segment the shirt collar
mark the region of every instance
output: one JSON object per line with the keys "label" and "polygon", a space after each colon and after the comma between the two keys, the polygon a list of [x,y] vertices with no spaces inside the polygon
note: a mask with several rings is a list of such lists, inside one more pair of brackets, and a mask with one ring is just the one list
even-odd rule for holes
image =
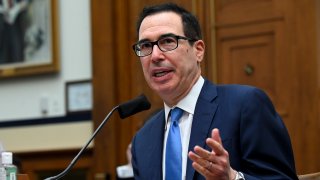
{"label": "shirt collar", "polygon": [[168,105],[164,103],[164,107],[166,120],[167,123],[169,113],[171,109],[178,107],[187,112],[190,114],[194,114],[196,103],[201,91],[202,87],[204,83],[204,79],[201,75],[190,91],[187,95],[174,106],[171,108]]}

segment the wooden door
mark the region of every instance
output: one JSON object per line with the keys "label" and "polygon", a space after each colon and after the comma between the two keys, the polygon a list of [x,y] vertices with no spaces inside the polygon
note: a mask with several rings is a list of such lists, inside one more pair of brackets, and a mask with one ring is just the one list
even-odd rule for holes
{"label": "wooden door", "polygon": [[[266,91],[287,126],[292,141],[296,162],[297,170],[298,174],[319,171],[319,157],[315,151],[319,151],[319,140],[315,140],[315,134],[319,129],[319,114],[316,110],[318,106],[317,80],[319,77],[315,72],[320,71],[317,65],[316,48],[316,28],[317,20],[315,13],[316,1],[312,0],[299,1],[287,0],[280,1],[276,0],[216,0],[215,4],[216,22],[215,26],[216,30],[218,83],[229,83],[246,84],[256,86]],[[314,82],[314,86],[310,85]]]}

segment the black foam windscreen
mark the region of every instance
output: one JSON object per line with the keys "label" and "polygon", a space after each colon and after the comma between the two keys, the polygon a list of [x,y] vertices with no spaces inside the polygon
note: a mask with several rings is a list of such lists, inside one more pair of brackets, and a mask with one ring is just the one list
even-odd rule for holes
{"label": "black foam windscreen", "polygon": [[130,116],[135,114],[144,110],[146,110],[150,109],[151,105],[150,103],[144,94],[141,94],[141,95],[129,101],[119,105],[118,110],[120,117],[123,119]]}

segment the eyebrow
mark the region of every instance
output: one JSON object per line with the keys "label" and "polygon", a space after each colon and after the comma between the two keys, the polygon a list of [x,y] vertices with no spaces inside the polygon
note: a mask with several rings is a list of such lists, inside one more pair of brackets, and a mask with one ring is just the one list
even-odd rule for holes
{"label": "eyebrow", "polygon": [[[165,33],[167,34],[163,34],[156,40],[158,40],[164,37],[168,37],[177,36],[176,34],[170,33]],[[137,43],[150,42],[152,42],[150,40],[146,38],[147,39],[142,39],[137,42]]]}

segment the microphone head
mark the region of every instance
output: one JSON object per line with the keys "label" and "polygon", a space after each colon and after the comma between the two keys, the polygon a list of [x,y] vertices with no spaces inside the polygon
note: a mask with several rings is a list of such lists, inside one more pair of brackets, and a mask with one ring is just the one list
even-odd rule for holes
{"label": "microphone head", "polygon": [[144,110],[146,110],[150,109],[151,105],[150,103],[144,94],[141,94],[141,95],[127,102],[123,103],[119,105],[118,110],[120,117],[123,119],[130,116],[135,114]]}

